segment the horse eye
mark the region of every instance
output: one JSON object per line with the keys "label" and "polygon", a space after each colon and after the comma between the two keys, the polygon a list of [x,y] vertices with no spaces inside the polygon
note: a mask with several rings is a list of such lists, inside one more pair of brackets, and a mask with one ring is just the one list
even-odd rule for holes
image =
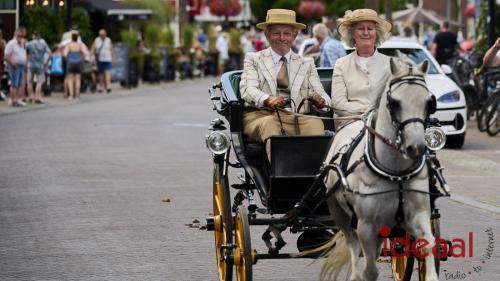
{"label": "horse eye", "polygon": [[400,107],[400,102],[396,100],[392,99],[389,99],[389,105],[392,110],[398,110]]}

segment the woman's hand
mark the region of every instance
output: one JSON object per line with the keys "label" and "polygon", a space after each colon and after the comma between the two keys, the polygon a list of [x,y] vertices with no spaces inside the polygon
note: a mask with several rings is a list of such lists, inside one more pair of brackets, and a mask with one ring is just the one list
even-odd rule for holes
{"label": "woman's hand", "polygon": [[320,95],[316,93],[312,96],[311,101],[317,108],[321,108],[325,107],[325,99]]}

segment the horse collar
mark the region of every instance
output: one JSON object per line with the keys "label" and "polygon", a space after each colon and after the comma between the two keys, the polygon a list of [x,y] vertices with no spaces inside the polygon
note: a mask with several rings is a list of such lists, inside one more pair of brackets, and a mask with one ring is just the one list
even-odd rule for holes
{"label": "horse collar", "polygon": [[[409,168],[405,170],[401,171],[397,171],[390,169],[386,167],[377,159],[375,155],[374,140],[374,135],[371,133],[366,134],[366,139],[364,155],[365,161],[368,167],[375,173],[392,181],[398,181],[400,182],[408,180],[417,174],[422,170],[425,165],[425,154],[420,158]],[[373,114],[370,114],[365,124],[365,128],[371,128],[370,125],[372,122]],[[366,130],[370,131],[369,129]]]}

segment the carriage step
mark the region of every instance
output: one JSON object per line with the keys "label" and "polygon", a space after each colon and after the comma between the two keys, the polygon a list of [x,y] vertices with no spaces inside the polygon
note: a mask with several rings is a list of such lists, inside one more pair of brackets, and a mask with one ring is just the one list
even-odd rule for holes
{"label": "carriage step", "polygon": [[238,190],[251,190],[256,189],[255,185],[253,184],[245,183],[241,183],[243,184],[232,184],[231,187]]}

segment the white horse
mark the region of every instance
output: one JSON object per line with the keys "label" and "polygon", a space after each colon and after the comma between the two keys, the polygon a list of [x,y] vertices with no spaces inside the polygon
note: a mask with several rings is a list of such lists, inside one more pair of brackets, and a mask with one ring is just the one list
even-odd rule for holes
{"label": "white horse", "polygon": [[[334,169],[329,171],[325,180],[325,184],[328,190],[335,188],[334,192],[327,200],[330,212],[341,231],[328,243],[315,251],[324,251],[327,258],[321,272],[321,279],[336,278],[344,265],[351,264],[350,281],[368,281],[377,280],[378,274],[376,260],[380,256],[383,239],[379,235],[381,228],[399,226],[410,233],[412,237],[424,239],[430,243],[424,247],[421,254],[428,254],[425,259],[426,267],[425,281],[438,281],[432,250],[435,240],[431,231],[431,213],[430,206],[428,173],[425,162],[425,142],[424,138],[425,128],[429,115],[435,111],[435,99],[428,91],[424,78],[428,65],[427,60],[417,66],[397,62],[391,58],[391,77],[387,85],[385,93],[381,96],[378,109],[371,114],[372,118],[366,122],[374,129],[365,129],[365,123],[360,121],[350,125],[347,131],[340,130],[335,137],[343,139],[332,144],[324,164],[339,162],[340,157],[333,161],[334,155],[340,151],[341,155],[347,155],[346,143],[351,144],[357,133],[365,130],[365,134],[348,159],[346,170],[353,169],[351,173],[343,177]],[[366,263],[361,273],[356,265],[362,252]],[[335,185],[339,177],[344,179],[344,185],[339,184]]]}

